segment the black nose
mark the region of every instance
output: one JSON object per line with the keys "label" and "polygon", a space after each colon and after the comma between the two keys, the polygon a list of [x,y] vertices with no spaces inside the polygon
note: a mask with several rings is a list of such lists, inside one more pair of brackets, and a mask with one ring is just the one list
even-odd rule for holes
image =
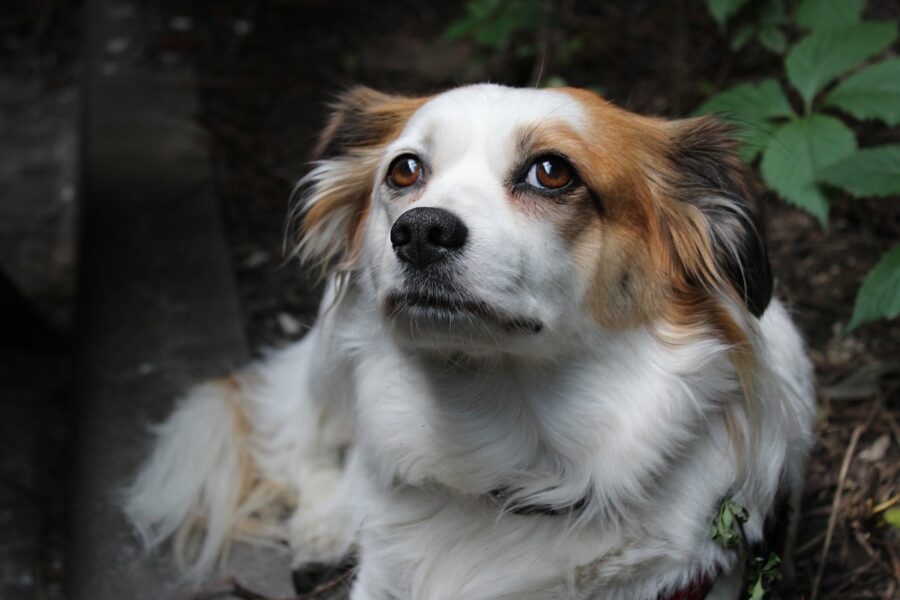
{"label": "black nose", "polygon": [[393,248],[399,259],[419,268],[447,258],[461,249],[467,240],[468,229],[461,219],[449,211],[437,208],[423,207],[408,210],[399,217],[392,227],[390,237]]}

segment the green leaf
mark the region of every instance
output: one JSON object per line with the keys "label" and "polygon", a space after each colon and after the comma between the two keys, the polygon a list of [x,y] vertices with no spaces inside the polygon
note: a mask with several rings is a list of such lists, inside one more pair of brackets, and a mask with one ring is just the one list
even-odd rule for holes
{"label": "green leaf", "polygon": [[892,58],[871,66],[849,77],[839,84],[825,99],[826,105],[836,107],[860,119],[879,119],[892,126],[900,123],[900,58]]}
{"label": "green leaf", "polygon": [[766,592],[762,581],[759,577],[755,582],[749,589],[749,593],[748,600],[765,600],[765,596]]}
{"label": "green leaf", "polygon": [[795,20],[800,27],[811,30],[820,30],[843,26],[858,22],[866,0],[801,0],[797,6],[795,13]]}
{"label": "green leaf", "polygon": [[868,273],[857,295],[854,311],[847,331],[852,330],[864,323],[881,318],[893,319],[900,315],[900,246],[896,246],[882,257],[878,264]]}
{"label": "green leaf", "polygon": [[747,10],[742,13],[736,28],[730,35],[730,48],[736,51],[743,47],[749,40],[756,38],[763,47],[775,53],[783,53],[787,47],[787,39],[780,27],[788,21],[782,0],[758,0],[749,5]]}
{"label": "green leaf", "polygon": [[564,65],[569,64],[572,60],[585,46],[585,37],[581,35],[570,34],[567,40],[562,44],[557,53],[557,63]]}
{"label": "green leaf", "polygon": [[896,528],[900,528],[900,508],[891,508],[886,510],[883,517],[885,521],[890,525]]}
{"label": "green leaf", "polygon": [[746,83],[737,85],[714,96],[702,104],[697,110],[697,114],[708,114],[715,113],[738,119],[749,119],[757,121],[769,118],[793,117],[794,113],[778,82],[772,79],[767,79],[757,83]]}
{"label": "green leaf", "polygon": [[787,39],[784,33],[778,27],[769,27],[760,30],[757,37],[761,45],[772,52],[778,54],[784,53],[787,47]]}
{"label": "green leaf", "polygon": [[841,188],[857,197],[888,196],[900,194],[900,144],[864,148],[819,173],[820,180]]}
{"label": "green leaf", "polygon": [[700,114],[718,114],[735,125],[738,137],[743,143],[740,156],[750,163],[768,143],[776,126],[767,120],[772,119],[793,117],[794,113],[779,84],[770,78],[761,82],[741,84],[714,96],[705,102],[695,113]]}
{"label": "green leaf", "polygon": [[756,124],[746,123],[742,123],[736,124],[737,128],[736,137],[741,143],[741,147],[738,152],[741,158],[747,163],[752,163],[768,144],[774,139],[773,134],[780,126],[776,123],[765,121]]}
{"label": "green leaf", "polygon": [[827,222],[828,204],[826,196],[816,183],[816,175],[824,169],[853,154],[856,150],[856,141],[853,132],[838,119],[825,115],[815,114],[805,118],[794,120],[782,126],[773,133],[773,138],[764,150],[761,166],[761,172],[766,182],[785,199],[815,215],[824,226]]}
{"label": "green leaf", "polygon": [[779,556],[773,552],[769,554],[762,567],[761,574],[767,578],[769,582],[781,579],[781,573],[780,569],[781,565],[781,560]]}
{"label": "green leaf", "polygon": [[781,28],[788,21],[782,0],[769,0],[760,4],[755,16],[758,33],[757,38],[762,46],[771,51],[778,54],[783,54],[787,48],[787,39]]}
{"label": "green leaf", "polygon": [[761,28],[772,27],[783,25],[788,21],[784,6],[783,0],[769,0],[759,5],[755,18]]}
{"label": "green leaf", "polygon": [[754,24],[743,24],[736,29],[731,35],[730,48],[734,51],[740,50],[746,43],[752,39],[757,32]]}
{"label": "green leaf", "polygon": [[737,13],[744,4],[746,4],[747,0],[706,0],[708,9],[711,15],[720,27],[723,27],[726,21],[732,16]]}
{"label": "green leaf", "polygon": [[553,88],[564,87],[568,85],[567,81],[563,77],[555,75],[551,75],[545,79],[541,82],[540,87],[545,88]]}
{"label": "green leaf", "polygon": [[547,5],[541,0],[467,0],[465,16],[449,25],[444,35],[450,38],[470,38],[484,48],[497,50],[503,47],[518,33],[524,31],[534,31],[545,17]]}
{"label": "green leaf", "polygon": [[716,517],[710,532],[711,538],[726,548],[739,548],[744,541],[743,530],[743,525],[749,518],[749,512],[729,497],[722,500]]}
{"label": "green leaf", "polygon": [[801,40],[791,49],[785,60],[786,71],[789,81],[798,90],[808,110],[816,94],[834,77],[859,64],[891,45],[897,39],[897,24],[892,22],[869,22],[814,32]]}
{"label": "green leaf", "polygon": [[748,600],[765,600],[767,596],[772,590],[772,584],[782,578],[780,567],[781,565],[781,559],[774,553],[770,553],[767,559],[760,557],[754,557],[748,561],[747,572],[749,580],[754,582],[747,588]]}

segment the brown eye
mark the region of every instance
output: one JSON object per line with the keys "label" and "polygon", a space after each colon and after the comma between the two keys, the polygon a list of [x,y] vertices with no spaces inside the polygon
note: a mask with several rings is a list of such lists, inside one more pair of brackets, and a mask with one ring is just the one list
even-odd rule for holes
{"label": "brown eye", "polygon": [[545,155],[537,159],[530,168],[525,178],[525,182],[534,187],[541,189],[548,189],[552,190],[562,188],[572,182],[574,176],[572,168],[566,160],[558,156],[552,155]]}
{"label": "brown eye", "polygon": [[394,159],[389,168],[387,180],[392,185],[399,188],[409,187],[419,181],[422,175],[422,168],[417,156],[407,154]]}

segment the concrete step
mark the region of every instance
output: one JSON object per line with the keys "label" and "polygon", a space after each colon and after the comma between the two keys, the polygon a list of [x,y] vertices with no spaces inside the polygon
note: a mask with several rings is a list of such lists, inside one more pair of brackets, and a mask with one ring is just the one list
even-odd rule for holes
{"label": "concrete step", "polygon": [[[31,46],[8,54],[0,75],[0,147],[3,159],[0,168],[0,597],[4,600],[62,599],[61,575],[66,501],[69,379],[70,371],[67,334],[74,280],[75,183],[77,148],[78,66],[74,58],[56,47]],[[48,27],[52,28],[79,9],[56,4]],[[65,43],[78,34],[66,33]],[[55,62],[41,60],[53,56]]]}
{"label": "concrete step", "polygon": [[[74,600],[162,600],[186,597],[170,555],[164,551],[145,554],[115,502],[118,492],[148,451],[147,425],[166,416],[178,394],[192,383],[231,371],[248,361],[235,288],[212,182],[208,147],[192,119],[197,109],[191,68],[176,56],[163,61],[152,60],[161,17],[158,4],[118,0],[89,0],[86,4],[86,74],[84,99],[82,221],[75,373],[78,402],[77,447],[67,571],[68,597]],[[290,596],[290,574],[286,557],[278,552],[238,547],[226,571],[251,588],[275,596]]]}

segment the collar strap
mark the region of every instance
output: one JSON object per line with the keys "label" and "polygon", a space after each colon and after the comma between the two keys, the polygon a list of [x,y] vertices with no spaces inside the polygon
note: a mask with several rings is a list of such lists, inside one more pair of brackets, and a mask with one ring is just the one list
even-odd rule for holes
{"label": "collar strap", "polygon": [[[582,509],[588,502],[588,498],[584,497],[573,504],[561,506],[545,505],[511,505],[505,510],[513,514],[527,516],[539,515],[544,516],[563,516],[570,515]],[[715,583],[715,576],[708,574],[694,579],[686,586],[667,596],[659,596],[657,600],[705,600]],[[488,496],[498,504],[505,504],[508,500],[511,491],[505,488],[499,488],[489,492]]]}
{"label": "collar strap", "polygon": [[704,600],[711,590],[715,582],[715,578],[708,574],[703,576],[699,576],[692,581],[685,587],[667,596],[659,596],[657,600]]}

